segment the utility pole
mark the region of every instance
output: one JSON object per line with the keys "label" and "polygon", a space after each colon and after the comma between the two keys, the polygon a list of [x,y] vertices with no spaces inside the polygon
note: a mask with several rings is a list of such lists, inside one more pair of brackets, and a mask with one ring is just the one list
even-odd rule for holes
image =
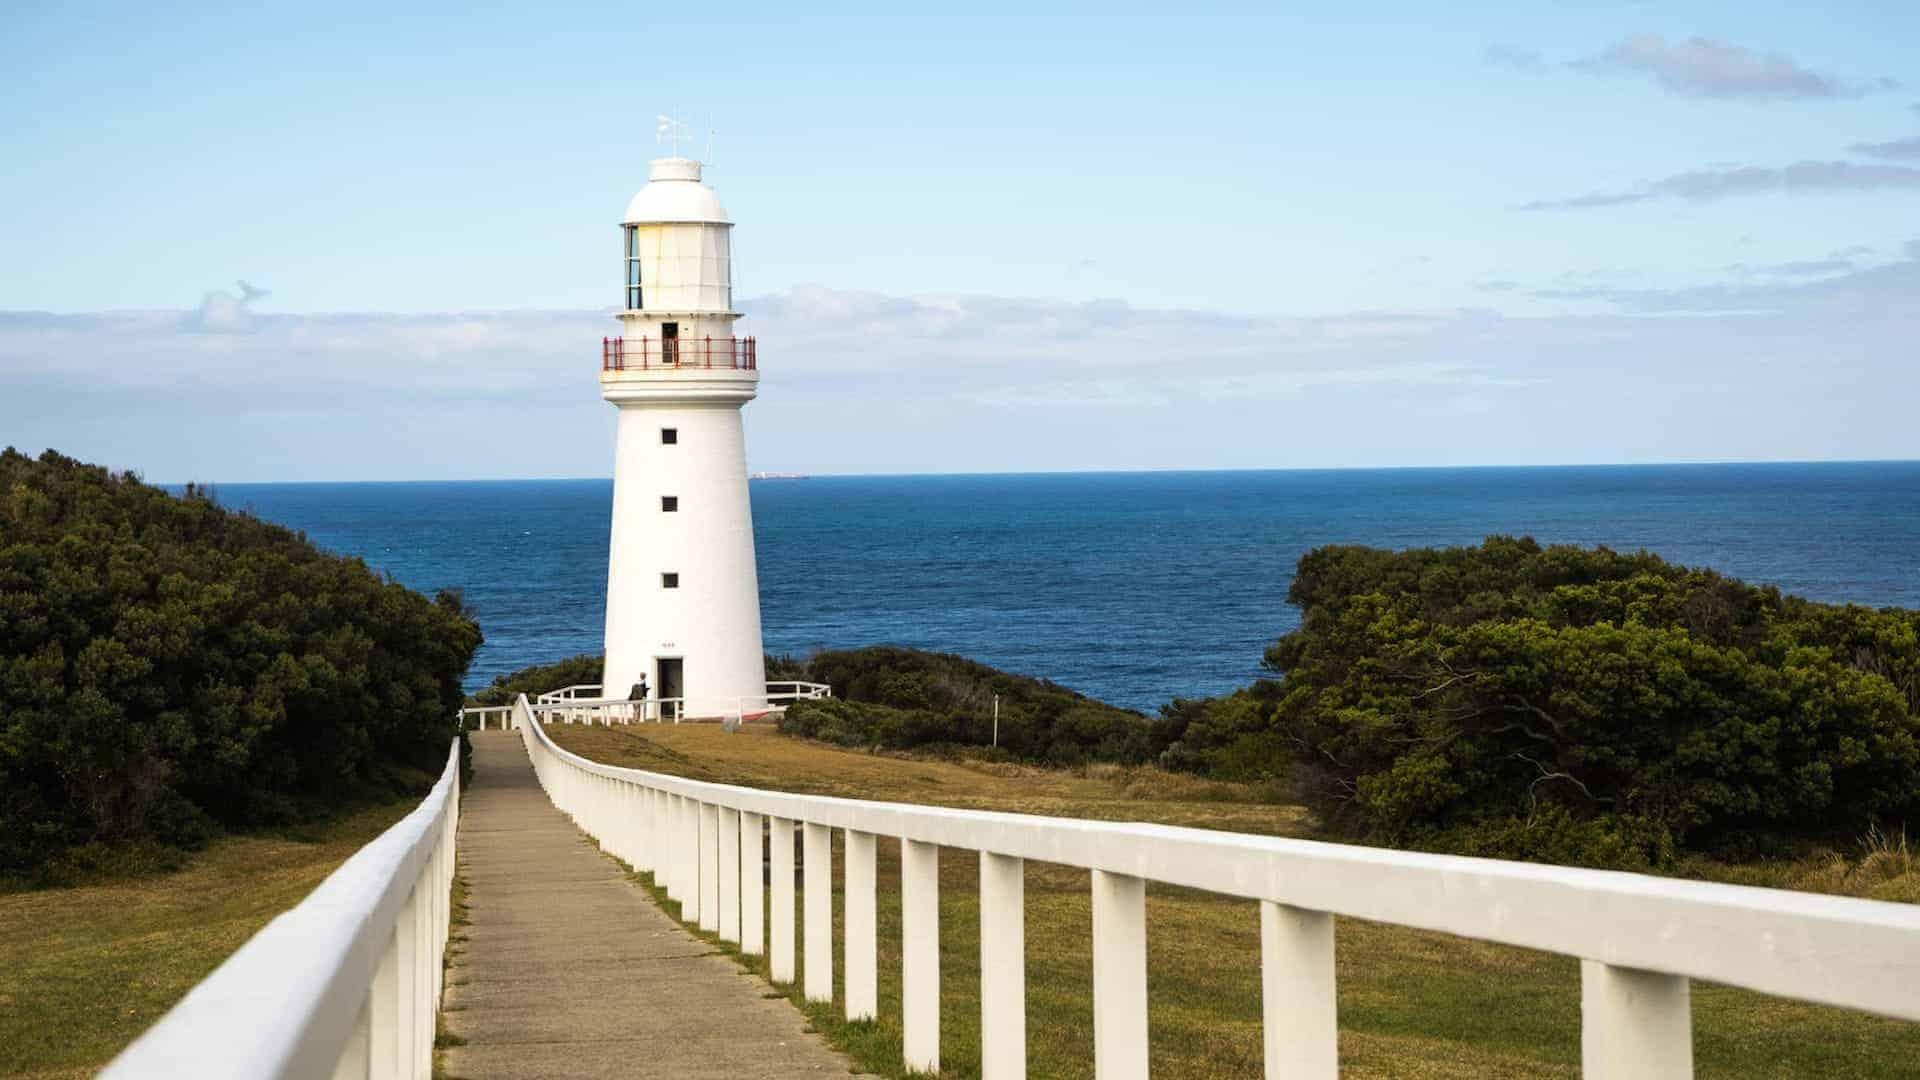
{"label": "utility pole", "polygon": [[999,715],[999,695],[995,694],[993,701],[993,747],[997,749],[997,742]]}

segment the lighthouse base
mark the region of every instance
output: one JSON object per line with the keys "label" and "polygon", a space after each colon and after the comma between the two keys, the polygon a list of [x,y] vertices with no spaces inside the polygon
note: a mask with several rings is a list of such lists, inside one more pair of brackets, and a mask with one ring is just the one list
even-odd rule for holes
{"label": "lighthouse base", "polygon": [[766,689],[757,578],[740,401],[635,400],[623,394],[619,407],[605,635],[604,696],[625,697],[644,679],[659,716],[689,718],[740,716],[764,710]]}

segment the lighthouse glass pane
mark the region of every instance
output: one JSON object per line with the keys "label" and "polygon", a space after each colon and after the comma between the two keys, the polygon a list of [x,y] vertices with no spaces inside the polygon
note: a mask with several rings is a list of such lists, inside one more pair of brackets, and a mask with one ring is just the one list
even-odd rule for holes
{"label": "lighthouse glass pane", "polygon": [[631,286],[637,286],[641,284],[641,263],[636,259],[628,261],[628,277],[627,284]]}
{"label": "lighthouse glass pane", "polygon": [[631,226],[625,227],[626,254],[629,259],[633,258],[638,254],[637,245],[637,229]]}

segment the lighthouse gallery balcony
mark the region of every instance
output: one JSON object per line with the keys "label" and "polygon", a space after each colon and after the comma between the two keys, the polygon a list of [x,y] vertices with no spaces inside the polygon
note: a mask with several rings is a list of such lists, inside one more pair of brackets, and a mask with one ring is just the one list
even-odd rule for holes
{"label": "lighthouse gallery balcony", "polygon": [[694,338],[611,337],[603,338],[602,373],[635,371],[716,370],[757,371],[756,342],[754,337]]}

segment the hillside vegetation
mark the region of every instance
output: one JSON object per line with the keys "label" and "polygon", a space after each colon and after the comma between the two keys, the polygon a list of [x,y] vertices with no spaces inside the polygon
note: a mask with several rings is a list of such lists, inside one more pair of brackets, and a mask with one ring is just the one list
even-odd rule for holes
{"label": "hillside vegetation", "polygon": [[[1669,868],[1688,856],[1740,861],[1897,842],[1920,809],[1920,612],[1817,603],[1655,557],[1494,536],[1476,547],[1390,551],[1361,547],[1320,548],[1302,556],[1288,600],[1302,610],[1301,626],[1268,648],[1263,665],[1276,676],[1219,698],[1174,700],[1150,719],[1044,681],[996,670],[961,657],[884,646],[769,659],[769,677],[831,683],[833,699],[796,703],[780,722],[782,732],[856,749],[953,751],[1038,765],[1147,764],[1290,797],[1316,810],[1323,834],[1393,846],[1626,869]],[[530,691],[570,682],[598,662],[584,657],[519,678]],[[994,697],[1000,698],[999,747],[991,751]]]}
{"label": "hillside vegetation", "polygon": [[531,699],[542,693],[574,685],[596,685],[601,681],[604,657],[597,654],[582,654],[551,663],[532,665],[495,678],[488,686],[472,696],[472,703],[487,706],[510,706],[517,696],[524,693]]}
{"label": "hillside vegetation", "polygon": [[795,678],[831,684],[833,698],[793,704],[780,722],[782,731],[843,746],[900,749],[946,746],[985,747],[995,745],[994,707],[999,701],[998,749],[1013,760],[1060,765],[1096,761],[1136,764],[1150,759],[1159,750],[1147,717],[1100,702],[1046,680],[1008,673],[962,657],[891,646],[874,647],[821,652],[801,662],[781,657],[770,666],[770,678]]}
{"label": "hillside vegetation", "polygon": [[1684,850],[1738,858],[1812,842],[1853,841],[1873,830],[1898,836],[1920,805],[1920,612],[1816,603],[1654,557],[1496,537],[1477,547],[1396,551],[1330,546],[1304,555],[1288,599],[1302,609],[1302,625],[1269,648],[1264,665],[1282,677],[1215,700],[1173,702],[1164,711],[1165,765],[1217,776],[1283,773],[1336,830],[1376,842],[1502,856],[1626,867],[1666,864]]}
{"label": "hillside vegetation", "polygon": [[[1139,765],[1160,752],[1151,721],[1144,715],[1103,703],[1049,681],[1003,671],[957,656],[884,645],[822,652],[807,657],[769,656],[765,662],[768,681],[816,681],[831,685],[833,698],[795,703],[780,722],[782,732],[844,746],[891,750],[992,748],[995,740],[994,703],[999,698],[998,756],[1008,760],[1053,764],[1105,761]],[[533,665],[499,677],[471,699],[478,705],[507,705],[521,692],[531,696],[568,685],[598,683],[604,658],[587,653],[552,663]]]}
{"label": "hillside vegetation", "polygon": [[323,553],[299,534],[223,508],[197,488],[181,497],[48,451],[35,461],[10,449],[0,454],[0,876],[57,877],[61,867],[121,863],[202,846],[217,829],[283,825],[315,819],[357,802],[389,796],[440,771],[462,697],[459,683],[482,636],[454,593],[429,599],[373,573],[361,561]]}

